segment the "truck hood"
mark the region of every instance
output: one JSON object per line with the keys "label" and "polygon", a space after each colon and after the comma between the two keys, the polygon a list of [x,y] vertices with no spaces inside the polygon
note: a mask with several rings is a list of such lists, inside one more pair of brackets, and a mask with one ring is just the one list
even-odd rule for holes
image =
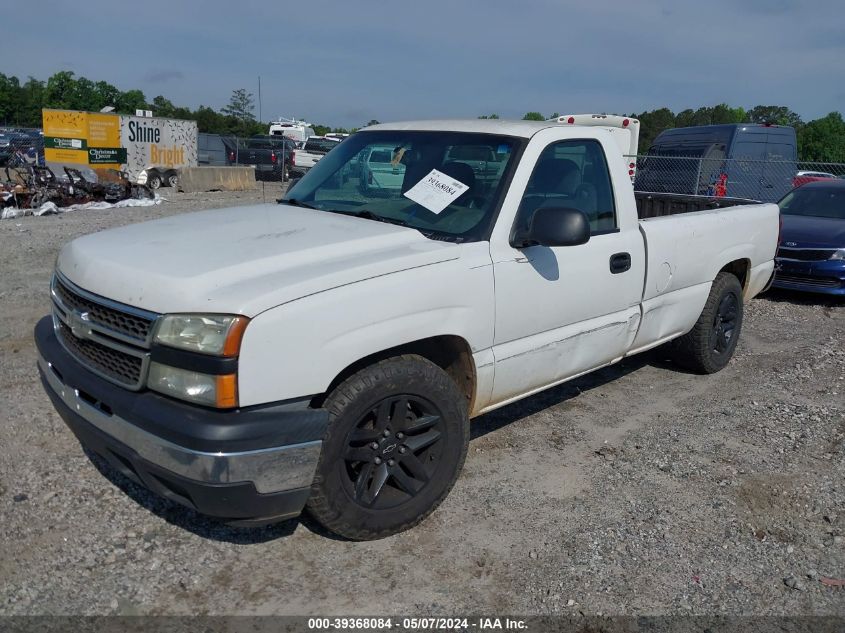
{"label": "truck hood", "polygon": [[61,250],[56,266],[65,277],[85,290],[122,303],[160,313],[185,312],[234,313],[252,317],[264,310],[305,296],[379,276],[459,258],[460,250],[458,244],[428,240],[416,230],[366,219],[284,205],[265,204],[185,214],[96,233],[72,241]]}

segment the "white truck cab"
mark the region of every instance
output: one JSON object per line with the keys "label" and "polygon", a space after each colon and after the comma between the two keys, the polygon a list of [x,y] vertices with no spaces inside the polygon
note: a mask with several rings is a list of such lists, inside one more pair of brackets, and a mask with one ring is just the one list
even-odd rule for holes
{"label": "white truck cab", "polygon": [[[70,241],[59,254],[52,288],[53,312],[36,326],[40,372],[54,405],[82,443],[128,476],[165,497],[234,524],[275,522],[307,509],[324,526],[349,539],[375,539],[412,527],[436,508],[456,481],[467,452],[470,418],[666,342],[679,362],[700,374],[726,368],[740,336],[744,302],[762,291],[771,280],[779,226],[777,206],[748,201],[634,193],[626,153],[635,147],[636,123],[589,117],[589,123],[482,120],[421,121],[370,126],[340,143],[287,192],[280,204],[203,211],[101,232]],[[383,165],[395,176],[374,187],[350,166],[375,149],[389,153]]]}

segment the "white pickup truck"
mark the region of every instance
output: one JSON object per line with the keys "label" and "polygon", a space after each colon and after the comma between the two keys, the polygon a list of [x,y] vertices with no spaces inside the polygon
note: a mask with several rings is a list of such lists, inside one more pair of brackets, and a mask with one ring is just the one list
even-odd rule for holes
{"label": "white pickup truck", "polygon": [[[410,528],[434,510],[455,484],[468,449],[470,418],[668,341],[678,361],[701,373],[715,372],[727,366],[740,336],[744,303],[771,282],[780,219],[776,205],[633,192],[629,165],[613,132],[632,122],[611,116],[602,125],[478,120],[415,122],[372,126],[343,141],[291,188],[280,205],[259,205],[187,214],[92,234],[70,242],[60,251],[52,284],[53,313],[37,324],[38,365],[47,394],[81,443],[126,476],[165,497],[232,524],[257,525],[297,515],[305,508],[331,531],[351,539],[375,539]],[[388,147],[401,178],[380,189],[362,189],[354,176],[344,181],[335,176],[370,147]],[[478,179],[472,165],[454,159],[482,148],[490,150],[486,162],[501,163]]]}
{"label": "white pickup truck", "polygon": [[295,151],[292,158],[291,175],[295,178],[301,177],[331,150],[339,144],[339,139],[327,137],[312,136],[304,142],[303,146]]}

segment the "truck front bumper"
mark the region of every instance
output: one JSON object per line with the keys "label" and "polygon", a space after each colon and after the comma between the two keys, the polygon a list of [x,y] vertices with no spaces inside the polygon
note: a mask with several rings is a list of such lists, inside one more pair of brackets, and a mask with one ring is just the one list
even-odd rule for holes
{"label": "truck front bumper", "polygon": [[56,339],[51,318],[45,316],[35,328],[40,377],[53,405],[83,446],[104,459],[120,473],[157,494],[202,513],[237,525],[260,525],[299,515],[308,499],[328,419],[326,410],[307,408],[307,400],[219,412],[182,403],[151,392],[129,392],[93,374],[75,360]]}

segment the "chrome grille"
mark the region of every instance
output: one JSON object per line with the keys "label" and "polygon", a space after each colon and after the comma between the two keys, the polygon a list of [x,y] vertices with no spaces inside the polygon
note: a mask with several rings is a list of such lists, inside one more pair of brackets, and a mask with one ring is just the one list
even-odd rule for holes
{"label": "chrome grille", "polygon": [[72,284],[56,275],[53,285],[53,295],[60,308],[88,314],[88,318],[93,324],[98,325],[122,337],[142,343],[148,343],[154,321],[154,315],[147,316],[140,310],[119,309],[106,305],[102,300],[98,301],[94,296],[74,288]]}
{"label": "chrome grille", "polygon": [[803,261],[817,261],[829,259],[836,251],[835,249],[799,249],[782,247],[778,249],[777,257],[782,258]]}
{"label": "chrome grille", "polygon": [[57,337],[66,350],[84,366],[94,373],[114,383],[132,390],[139,390],[144,386],[149,360],[149,351],[157,314],[114,302],[81,289],[56,272],[51,285],[53,304],[53,319]]}
{"label": "chrome grille", "polygon": [[68,326],[59,321],[57,332],[60,340],[69,352],[87,366],[102,376],[108,378],[121,385],[131,388],[137,388],[141,383],[144,361],[142,357],[134,356],[91,340],[75,337]]}

